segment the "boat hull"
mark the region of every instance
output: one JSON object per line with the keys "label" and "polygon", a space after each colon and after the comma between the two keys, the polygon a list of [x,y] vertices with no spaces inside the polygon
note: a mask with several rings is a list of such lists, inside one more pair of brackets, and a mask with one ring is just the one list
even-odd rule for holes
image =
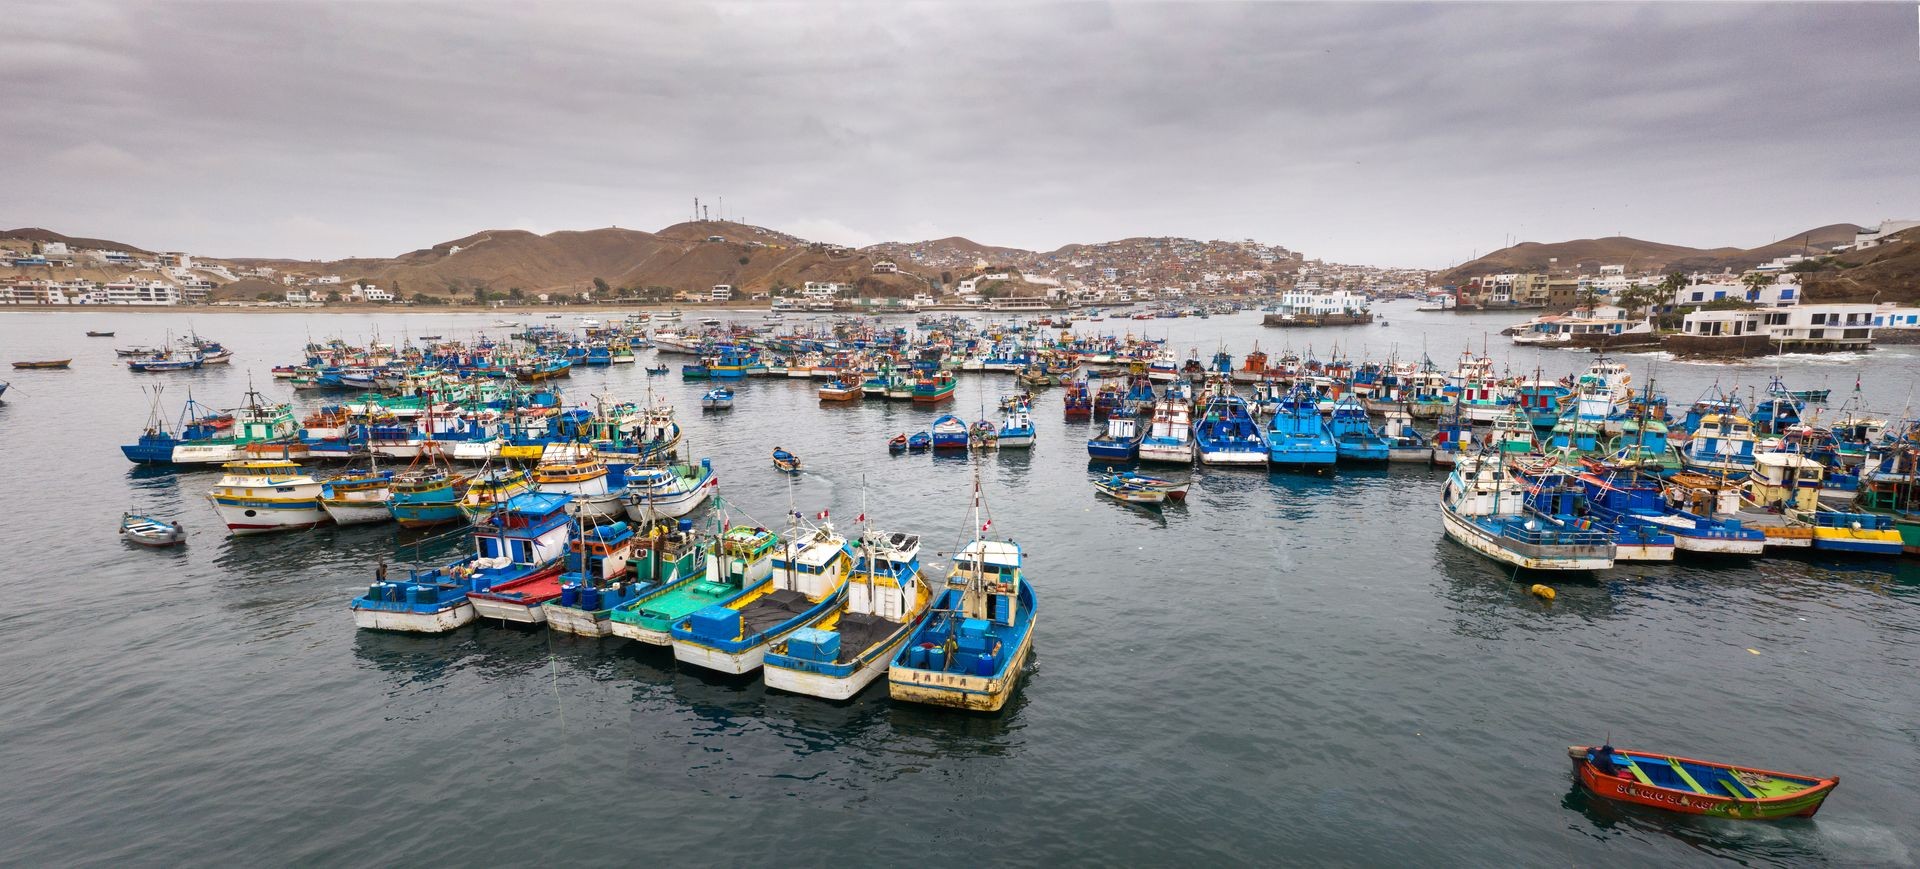
{"label": "boat hull", "polygon": [[1210,450],[1203,448],[1200,452],[1200,462],[1204,465],[1229,466],[1235,465],[1246,466],[1265,466],[1268,462],[1268,452],[1263,448],[1258,450],[1250,449],[1226,449]]}
{"label": "boat hull", "polygon": [[726,674],[738,675],[752,672],[761,668],[768,648],[777,638],[773,638],[736,652],[725,651],[701,644],[673,638],[671,644],[676,661]]}
{"label": "boat hull", "polygon": [[214,502],[216,512],[233,535],[250,535],[284,531],[303,530],[331,523],[332,519],[321,507],[318,501],[268,507],[237,503],[224,503],[216,498]]}
{"label": "boat hull", "polygon": [[574,607],[564,607],[556,605],[549,605],[544,608],[546,612],[546,622],[550,630],[582,636],[599,638],[612,635],[612,623],[607,610],[589,611]]}
{"label": "boat hull", "polygon": [[612,635],[651,645],[662,646],[670,645],[671,641],[670,631],[664,630],[652,630],[636,623],[614,620],[609,624]]}
{"label": "boat hull", "polygon": [[1442,508],[1443,526],[1448,536],[1457,542],[1496,561],[1518,567],[1540,570],[1602,570],[1613,566],[1614,558],[1606,553],[1586,554],[1558,554],[1546,552],[1533,552],[1507,544],[1476,524],[1458,516],[1450,509]]}
{"label": "boat hull", "polygon": [[1162,445],[1153,445],[1143,442],[1138,449],[1139,460],[1145,462],[1190,465],[1194,460],[1194,449],[1191,443],[1181,444],[1176,446]]}
{"label": "boat hull", "polygon": [[547,608],[543,605],[545,600],[521,602],[470,596],[469,600],[477,617],[498,619],[504,621],[528,624],[544,624],[547,620]]}
{"label": "boat hull", "polygon": [[1818,785],[1792,795],[1769,799],[1737,799],[1710,794],[1693,793],[1646,784],[1633,780],[1605,775],[1584,759],[1588,748],[1583,746],[1570,746],[1568,752],[1574,766],[1575,777],[1588,791],[1602,798],[1681,813],[1747,820],[1772,820],[1796,817],[1813,817],[1838,783],[1838,778],[1824,779]]}
{"label": "boat hull", "polygon": [[385,502],[344,499],[322,499],[321,506],[334,522],[343,526],[348,525],[384,522],[392,519],[392,515]]}
{"label": "boat hull", "polygon": [[889,668],[888,685],[891,699],[982,712],[999,712],[1012,696],[1027,663],[1037,622],[1035,616],[1023,633],[1021,643],[1009,665],[996,677],[990,677],[898,667]]}
{"label": "boat hull", "polygon": [[415,633],[445,633],[475,621],[476,612],[469,602],[462,601],[454,606],[431,612],[397,611],[355,607],[353,613],[356,626],[363,629]]}
{"label": "boat hull", "polygon": [[794,669],[769,664],[763,667],[763,681],[768,688],[835,701],[847,700],[857,695],[889,668],[890,662],[911,633],[903,628],[896,637],[878,649],[867,652],[869,658],[845,676]]}

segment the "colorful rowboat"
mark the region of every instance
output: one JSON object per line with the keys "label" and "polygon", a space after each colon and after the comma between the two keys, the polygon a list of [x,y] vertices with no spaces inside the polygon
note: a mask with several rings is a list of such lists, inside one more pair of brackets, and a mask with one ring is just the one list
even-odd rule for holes
{"label": "colorful rowboat", "polygon": [[802,468],[801,460],[795,455],[780,448],[776,447],[772,454],[773,467],[782,472],[792,474],[798,474]]}
{"label": "colorful rowboat", "polygon": [[124,513],[119,532],[128,540],[139,545],[158,548],[175,545],[183,542],[185,538],[184,528],[177,522],[169,522],[145,516]]}
{"label": "colorful rowboat", "polygon": [[1819,778],[1620,749],[1610,747],[1569,746],[1568,754],[1580,783],[1595,795],[1608,799],[1686,813],[1736,819],[1765,820],[1814,816],[1839,781],[1837,777]]}

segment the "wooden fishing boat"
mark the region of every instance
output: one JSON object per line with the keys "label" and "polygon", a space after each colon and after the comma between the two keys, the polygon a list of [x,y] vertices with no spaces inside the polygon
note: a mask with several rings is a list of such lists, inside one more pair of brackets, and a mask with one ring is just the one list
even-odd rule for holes
{"label": "wooden fishing boat", "polygon": [[[908,450],[909,442],[908,436],[904,433],[900,433],[891,438],[888,443],[888,448],[890,453],[902,453]],[[4,391],[1,387],[0,391]]]}
{"label": "wooden fishing boat", "polygon": [[780,471],[791,474],[798,474],[802,468],[801,460],[795,455],[777,447],[772,452],[772,461],[775,468]]}
{"label": "wooden fishing boat", "polygon": [[907,447],[909,451],[924,451],[930,449],[932,442],[932,435],[928,432],[923,431],[914,433],[908,438]]}
{"label": "wooden fishing boat", "polygon": [[862,393],[858,383],[850,383],[836,379],[823,384],[817,389],[819,399],[823,402],[859,401],[862,397]]}
{"label": "wooden fishing boat", "polygon": [[664,363],[656,366],[651,365],[644,368],[646,374],[650,376],[662,376],[667,375],[670,371],[670,367]]}
{"label": "wooden fishing boat", "polygon": [[733,391],[725,387],[716,387],[702,394],[701,403],[703,410],[726,410],[733,408],[734,395]]}
{"label": "wooden fishing boat", "polygon": [[47,370],[56,369],[67,369],[71,361],[71,357],[67,359],[28,361],[16,361],[11,363],[13,368],[18,369]]}
{"label": "wooden fishing boat", "polygon": [[1169,493],[1160,489],[1149,487],[1137,487],[1129,484],[1123,474],[1107,474],[1095,479],[1094,486],[1099,493],[1126,503],[1156,506],[1163,504],[1167,499]]}
{"label": "wooden fishing boat", "polygon": [[183,527],[177,522],[168,522],[150,517],[123,512],[119,533],[128,541],[144,546],[159,548],[176,545],[184,542],[185,534]]}
{"label": "wooden fishing boat", "polygon": [[709,605],[672,624],[670,634],[676,661],[727,674],[744,674],[760,669],[769,647],[781,642],[800,629],[812,626],[841,607],[853,560],[848,542],[825,523],[818,527],[797,526],[788,533],[778,555],[772,561],[771,581],[758,589],[721,604]]}
{"label": "wooden fishing boat", "polygon": [[1580,783],[1598,797],[1674,811],[1734,819],[1767,820],[1813,816],[1839,782],[1838,777],[1812,777],[1601,746],[1569,746],[1568,754]]}
{"label": "wooden fishing boat", "polygon": [[87,337],[114,337],[115,332],[111,331],[96,331],[90,330],[85,333]]}
{"label": "wooden fishing boat", "polygon": [[764,659],[763,677],[768,688],[842,701],[857,694],[889,668],[890,663],[926,610],[932,596],[917,559],[921,539],[915,534],[865,531],[855,545],[858,556],[842,606],[811,627],[801,628],[770,648]]}

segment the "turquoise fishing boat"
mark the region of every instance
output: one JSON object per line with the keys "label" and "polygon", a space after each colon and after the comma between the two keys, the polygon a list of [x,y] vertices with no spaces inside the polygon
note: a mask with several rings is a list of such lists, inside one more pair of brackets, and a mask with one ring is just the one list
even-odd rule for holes
{"label": "turquoise fishing boat", "polygon": [[798,525],[789,532],[775,556],[770,582],[725,602],[708,605],[673,623],[670,633],[675,660],[725,674],[745,674],[760,668],[769,647],[782,641],[798,629],[812,626],[838,608],[846,593],[846,584],[852,565],[852,553],[845,538],[835,533],[829,523],[814,527]]}

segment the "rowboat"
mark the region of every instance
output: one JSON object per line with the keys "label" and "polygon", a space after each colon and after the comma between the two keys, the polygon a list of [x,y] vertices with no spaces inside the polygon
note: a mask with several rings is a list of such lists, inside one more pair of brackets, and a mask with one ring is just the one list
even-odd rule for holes
{"label": "rowboat", "polygon": [[123,512],[120,533],[129,541],[140,545],[157,548],[175,545],[183,542],[185,533],[183,527],[177,522],[168,522],[150,517]]}
{"label": "rowboat", "polygon": [[772,461],[775,468],[780,471],[791,474],[798,474],[802,468],[802,464],[798,457],[776,446],[772,454]]}
{"label": "rowboat", "polygon": [[931,447],[932,439],[932,435],[927,431],[913,433],[907,440],[907,447],[909,451],[924,451]]}
{"label": "rowboat", "polygon": [[113,337],[116,333],[112,331],[94,331],[90,330],[85,333],[87,337]]}
{"label": "rowboat", "polygon": [[701,399],[701,405],[703,409],[714,410],[720,410],[731,409],[733,405],[734,395],[733,391],[725,387],[716,387],[704,393]]}
{"label": "rowboat", "polygon": [[855,401],[861,399],[862,395],[859,385],[855,383],[849,383],[837,379],[821,385],[817,390],[819,399],[824,402]]}
{"label": "rowboat", "polygon": [[1109,474],[1095,479],[1094,486],[1100,493],[1126,503],[1157,506],[1164,503],[1167,498],[1167,491],[1148,487],[1136,487],[1128,484],[1123,475],[1117,474]]}
{"label": "rowboat", "polygon": [[1705,761],[1604,747],[1569,746],[1568,754],[1580,783],[1595,795],[1609,799],[1685,813],[1736,819],[1769,820],[1796,817],[1812,817],[1838,783],[1838,777],[1822,778],[1733,766]]}
{"label": "rowboat", "polygon": [[650,376],[662,376],[668,374],[670,370],[669,365],[662,364],[655,366],[645,366],[645,373]]}
{"label": "rowboat", "polygon": [[890,453],[904,453],[908,448],[908,436],[904,433],[900,433],[891,438],[888,443],[888,448]]}
{"label": "rowboat", "polygon": [[22,361],[11,362],[13,368],[18,369],[67,369],[72,358],[56,360]]}

